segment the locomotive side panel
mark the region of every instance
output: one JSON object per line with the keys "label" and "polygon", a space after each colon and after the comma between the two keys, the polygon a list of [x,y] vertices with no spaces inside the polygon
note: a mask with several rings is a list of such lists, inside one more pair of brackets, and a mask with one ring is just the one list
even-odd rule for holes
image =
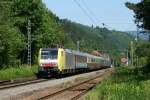
{"label": "locomotive side panel", "polygon": [[72,73],[75,68],[75,59],[72,51],[67,49],[65,51],[65,60],[66,58],[65,62],[65,66],[64,70],[68,73]]}

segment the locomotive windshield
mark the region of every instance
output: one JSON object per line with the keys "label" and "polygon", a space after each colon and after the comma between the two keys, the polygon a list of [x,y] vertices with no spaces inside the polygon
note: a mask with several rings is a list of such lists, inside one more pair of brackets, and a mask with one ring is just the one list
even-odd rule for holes
{"label": "locomotive windshield", "polygon": [[41,53],[41,59],[57,59],[58,51],[59,50],[42,50]]}

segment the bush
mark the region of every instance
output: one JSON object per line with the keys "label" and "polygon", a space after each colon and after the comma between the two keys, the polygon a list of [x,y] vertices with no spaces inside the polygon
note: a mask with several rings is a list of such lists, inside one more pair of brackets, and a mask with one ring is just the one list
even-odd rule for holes
{"label": "bush", "polygon": [[35,72],[36,74],[38,70],[38,66],[37,65],[30,67],[23,65],[25,66],[15,67],[11,67],[4,69],[0,70],[0,80],[9,80],[19,78],[31,77],[35,77]]}

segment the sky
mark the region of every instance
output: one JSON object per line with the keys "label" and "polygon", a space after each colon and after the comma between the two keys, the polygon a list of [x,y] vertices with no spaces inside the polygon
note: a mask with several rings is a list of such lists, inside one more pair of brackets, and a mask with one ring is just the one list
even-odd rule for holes
{"label": "sky", "polygon": [[103,24],[101,23],[104,23],[106,27],[112,30],[127,31],[134,31],[136,30],[136,26],[134,23],[134,13],[125,6],[125,2],[129,1],[130,2],[136,3],[140,1],[138,0],[43,0],[43,1],[46,5],[48,9],[58,16],[59,18],[64,19],[68,19],[74,22],[76,22],[82,24],[91,26],[91,25],[103,27]]}

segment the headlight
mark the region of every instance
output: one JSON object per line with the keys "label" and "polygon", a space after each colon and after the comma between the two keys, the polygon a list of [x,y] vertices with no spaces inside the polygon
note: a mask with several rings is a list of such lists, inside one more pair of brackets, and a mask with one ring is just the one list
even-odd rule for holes
{"label": "headlight", "polygon": [[43,64],[40,64],[40,66],[43,66]]}

